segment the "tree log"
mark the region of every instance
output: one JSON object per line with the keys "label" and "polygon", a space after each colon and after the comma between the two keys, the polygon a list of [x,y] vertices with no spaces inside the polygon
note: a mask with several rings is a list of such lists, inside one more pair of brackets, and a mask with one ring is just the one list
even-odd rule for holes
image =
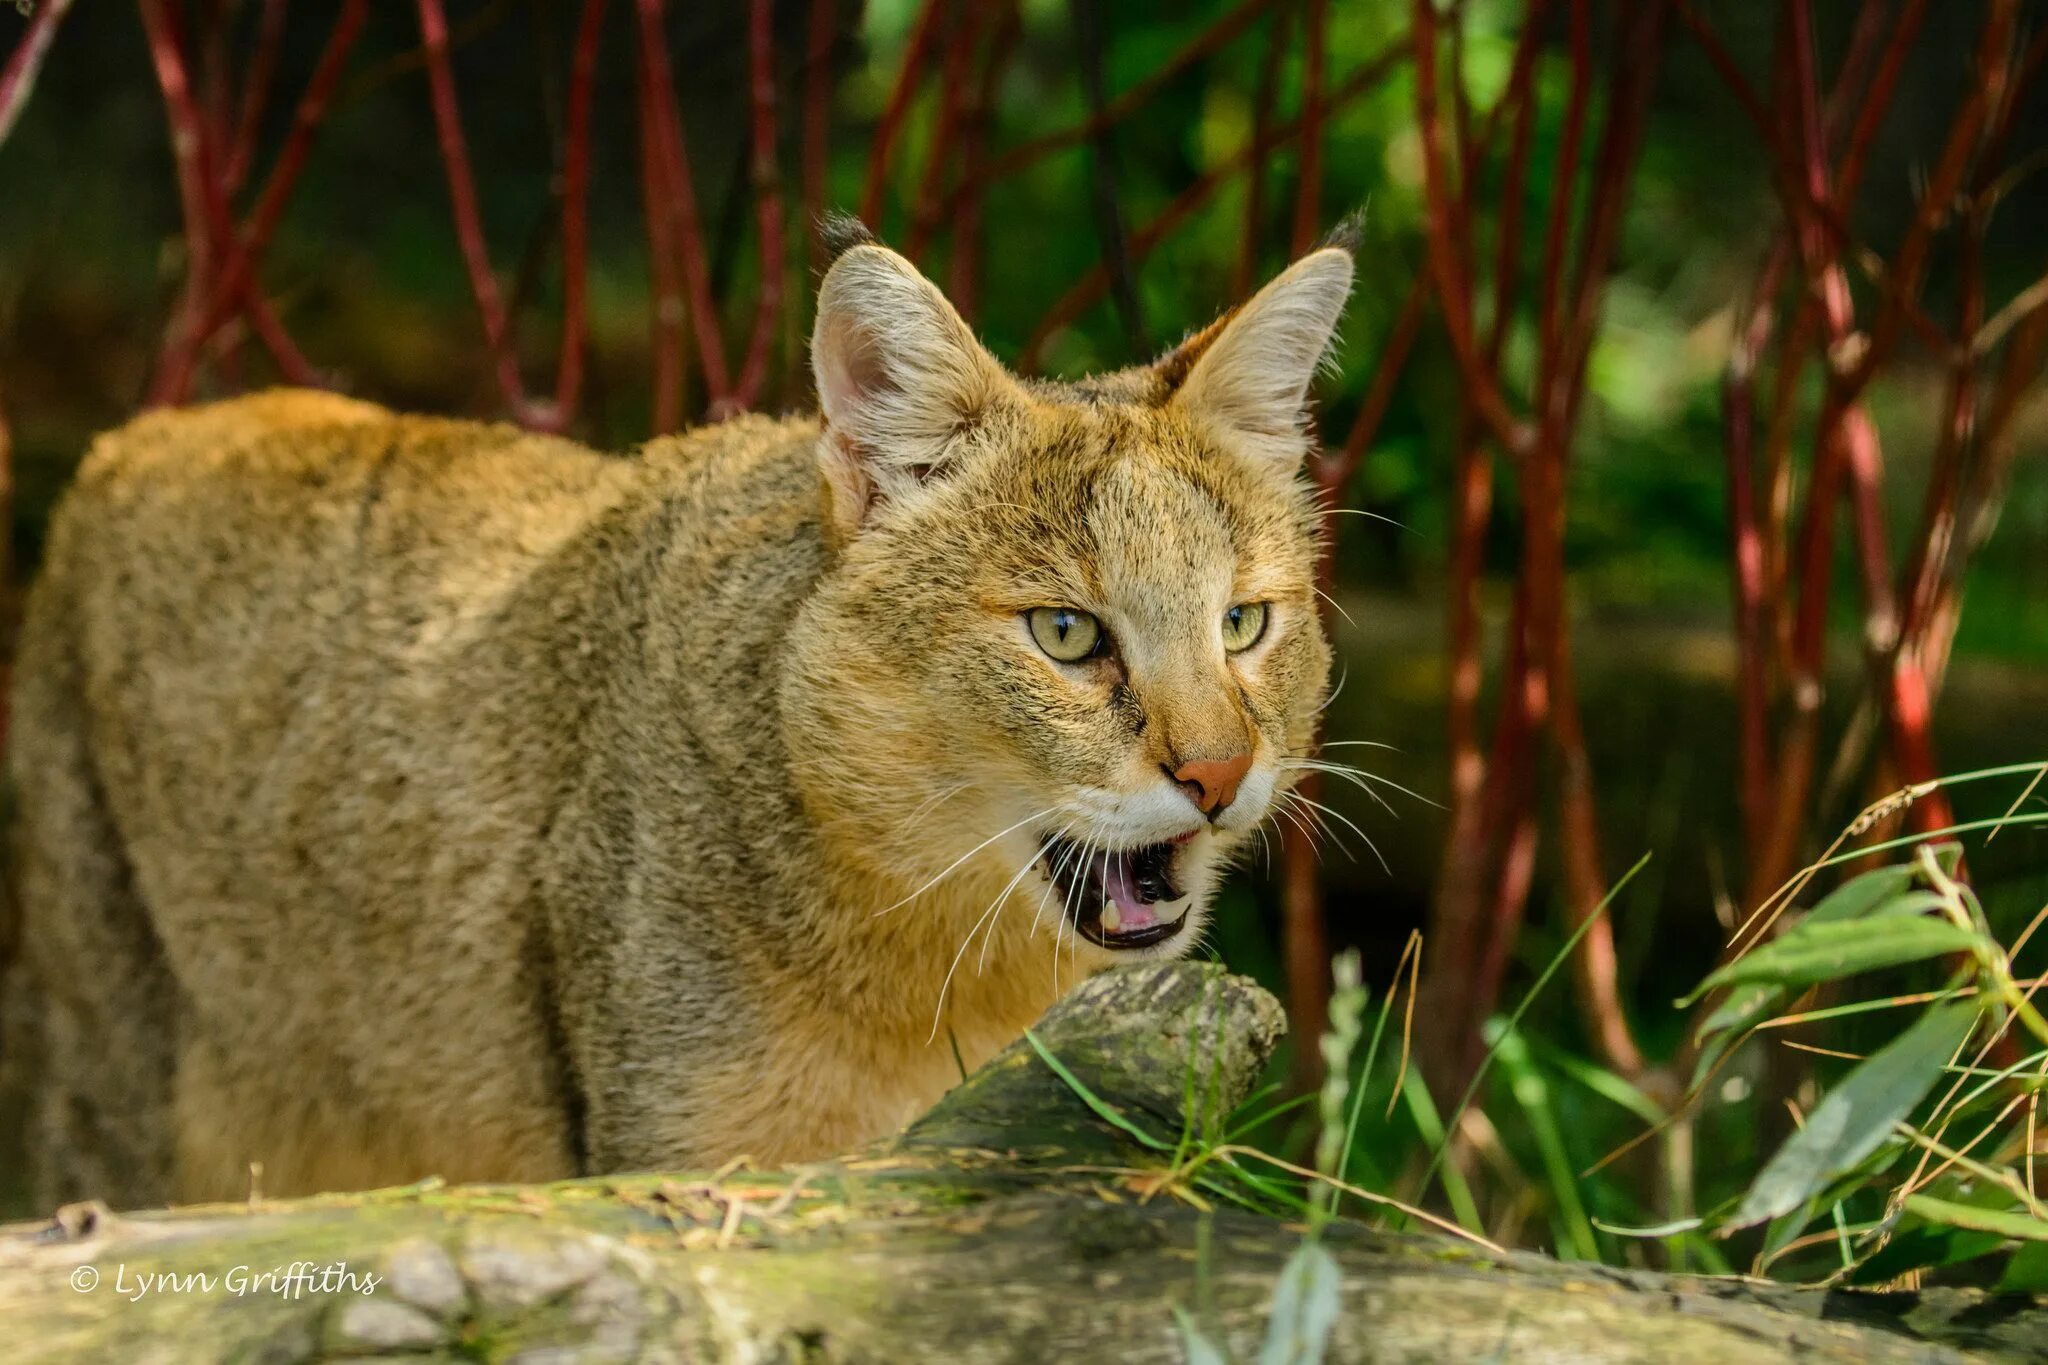
{"label": "tree log", "polygon": [[[1194,1314],[1242,1360],[1256,1356],[1278,1271],[1302,1240],[1302,1227],[1237,1209],[1200,1210],[1170,1196],[1142,1197],[1166,1159],[1090,1108],[1026,1041],[1008,1049],[897,1138],[836,1160],[790,1170],[605,1176],[534,1187],[420,1185],[378,1192],[117,1214],[95,1205],[70,1205],[47,1224],[0,1227],[0,1317],[8,1359],[37,1361],[226,1359],[291,1362],[376,1356],[537,1361],[1040,1361],[1078,1350],[1108,1361],[1180,1360],[1174,1304]],[[1330,1341],[1330,1360],[1837,1361],[2048,1359],[2048,1302],[1951,1290],[1904,1294],[1804,1290],[1752,1281],[1630,1272],[1485,1249],[1433,1234],[1380,1232],[1341,1218],[1322,1237],[1343,1270],[1342,1313]],[[1097,976],[1047,1015],[1036,1032],[1047,1050],[1126,1120],[1157,1134],[1178,1135],[1188,1104],[1221,1114],[1246,1094],[1282,1030],[1279,1007],[1262,990],[1213,966],[1178,962]]]}

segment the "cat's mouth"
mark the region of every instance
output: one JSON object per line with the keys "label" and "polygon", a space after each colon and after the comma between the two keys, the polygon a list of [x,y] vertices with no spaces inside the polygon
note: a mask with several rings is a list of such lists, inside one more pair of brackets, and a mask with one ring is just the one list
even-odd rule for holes
{"label": "cat's mouth", "polygon": [[1101,947],[1114,950],[1142,948],[1164,942],[1180,932],[1186,923],[1188,902],[1174,878],[1174,858],[1185,838],[1121,850],[1104,850],[1056,836],[1044,842],[1040,864],[1062,899],[1065,914],[1080,936]]}

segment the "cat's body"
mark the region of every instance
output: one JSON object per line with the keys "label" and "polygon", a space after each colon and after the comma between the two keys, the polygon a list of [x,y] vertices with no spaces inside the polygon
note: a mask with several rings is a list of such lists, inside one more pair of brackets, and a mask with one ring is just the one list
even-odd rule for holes
{"label": "cat's body", "polygon": [[[141,419],[97,445],[55,522],[22,634],[11,761],[21,810],[22,950],[7,989],[9,1063],[32,1062],[41,1193],[130,1204],[239,1195],[255,1162],[274,1193],[444,1177],[534,1180],[625,1167],[815,1157],[888,1132],[986,1057],[1080,977],[1127,954],[1184,951],[1180,920],[1137,931],[1160,895],[1129,889],[1143,843],[1196,929],[1212,869],[1242,842],[1308,737],[1328,657],[1307,599],[1314,518],[1292,468],[1216,451],[1206,425],[1170,410],[1200,352],[1095,392],[984,391],[936,480],[923,460],[913,483],[855,441],[889,338],[818,343],[828,419],[738,419],[616,457],[501,427],[402,416],[325,394],[278,393]],[[1211,645],[1143,649],[1187,613],[1145,606],[1222,557],[1261,560],[1252,588],[1232,565],[1218,602],[1256,590],[1277,618],[1247,680]],[[1132,620],[1117,659],[1063,663],[1031,651],[1033,606],[1093,592],[1104,624]],[[1054,850],[1082,835],[1133,850],[1054,870]],[[1076,524],[1004,524],[1024,504]],[[857,296],[820,316],[862,326]],[[1108,898],[1108,925],[1065,893]],[[1204,773],[1234,763],[1220,805]]]}

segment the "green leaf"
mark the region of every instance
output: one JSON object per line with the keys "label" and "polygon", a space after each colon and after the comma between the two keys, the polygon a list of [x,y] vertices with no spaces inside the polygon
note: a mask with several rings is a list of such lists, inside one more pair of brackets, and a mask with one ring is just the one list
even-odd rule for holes
{"label": "green leaf", "polygon": [[1651,1226],[1637,1227],[1611,1224],[1596,1217],[1591,1220],[1593,1226],[1599,1230],[1616,1236],[1635,1239],[1660,1239],[1673,1237],[1699,1229],[1703,1224],[1703,1218],[1691,1217]]}
{"label": "green leaf", "polygon": [[1267,1333],[1259,1357],[1259,1365],[1320,1365],[1338,1313],[1342,1274],[1335,1260],[1314,1240],[1306,1240],[1290,1258],[1277,1283]]}
{"label": "green leaf", "polygon": [[1825,897],[1808,912],[1803,922],[1810,923],[1856,919],[1868,914],[1909,890],[1917,879],[1918,869],[1912,861],[1884,867],[1853,877]]}
{"label": "green leaf", "polygon": [[1969,1261],[1997,1250],[2005,1240],[1987,1233],[1916,1223],[1895,1232],[1884,1247],[1861,1262],[1850,1276],[1851,1285],[1866,1286],[1891,1281],[1908,1272],[1933,1269]]}
{"label": "green leaf", "polygon": [[1177,1304],[1172,1309],[1180,1333],[1186,1365],[1228,1365],[1228,1359],[1224,1352],[1201,1331],[1190,1314]]}
{"label": "green leaf", "polygon": [[2003,1293],[2048,1293],[2048,1244],[2030,1242],[2015,1251],[1995,1289]]}
{"label": "green leaf", "polygon": [[1836,1176],[1874,1152],[1929,1091],[1953,1055],[1977,1024],[1978,1009],[1974,1002],[1954,1002],[1929,1008],[1911,1028],[1862,1063],[1833,1087],[1760,1173],[1729,1222],[1736,1228],[1783,1216],[1815,1196]]}
{"label": "green leaf", "polygon": [[1527,1116],[1529,1135],[1534,1139],[1550,1186],[1559,1229],[1559,1256],[1598,1262],[1599,1249],[1580,1194],[1579,1183],[1553,1108],[1547,1083],[1535,1065],[1522,1034],[1494,1018],[1486,1027],[1486,1039],[1510,1082],[1510,1091]]}
{"label": "green leaf", "polygon": [[[1418,1134],[1433,1151],[1443,1150],[1445,1145],[1445,1129],[1425,1080],[1418,1066],[1411,1063],[1402,1080],[1401,1099],[1405,1102]],[[1445,1163],[1440,1170],[1446,1197],[1460,1225],[1470,1232],[1483,1237],[1485,1233],[1484,1223],[1469,1184],[1455,1163]]]}
{"label": "green leaf", "polygon": [[1172,1151],[1174,1146],[1139,1127],[1114,1107],[1097,1095],[1054,1055],[1030,1029],[1025,1029],[1025,1038],[1050,1069],[1098,1116],[1143,1145],[1159,1151]]}
{"label": "green leaf", "polygon": [[1696,1035],[1696,1042],[1702,1042],[1719,1032],[1744,1028],[1773,1014],[1787,995],[1782,988],[1765,985],[1731,992],[1701,1025]]}
{"label": "green leaf", "polygon": [[1803,986],[1880,968],[1971,950],[1978,942],[1977,935],[1946,920],[1917,915],[1874,920],[1807,922],[1713,973],[1681,1004],[1688,1004],[1709,990],[1725,986],[1756,984]]}
{"label": "green leaf", "polygon": [[1905,1202],[1906,1210],[1930,1222],[1995,1234],[2001,1237],[2048,1243],[2048,1221],[2022,1212],[1984,1208],[1917,1194],[1908,1196]]}

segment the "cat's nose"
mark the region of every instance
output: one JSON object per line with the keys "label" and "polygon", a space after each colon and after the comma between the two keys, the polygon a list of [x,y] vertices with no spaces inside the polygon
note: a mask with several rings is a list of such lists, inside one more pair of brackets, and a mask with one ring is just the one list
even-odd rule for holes
{"label": "cat's nose", "polygon": [[1248,750],[1223,759],[1205,759],[1186,762],[1171,771],[1172,777],[1202,812],[1213,817],[1234,799],[1240,783],[1251,767],[1252,755]]}

